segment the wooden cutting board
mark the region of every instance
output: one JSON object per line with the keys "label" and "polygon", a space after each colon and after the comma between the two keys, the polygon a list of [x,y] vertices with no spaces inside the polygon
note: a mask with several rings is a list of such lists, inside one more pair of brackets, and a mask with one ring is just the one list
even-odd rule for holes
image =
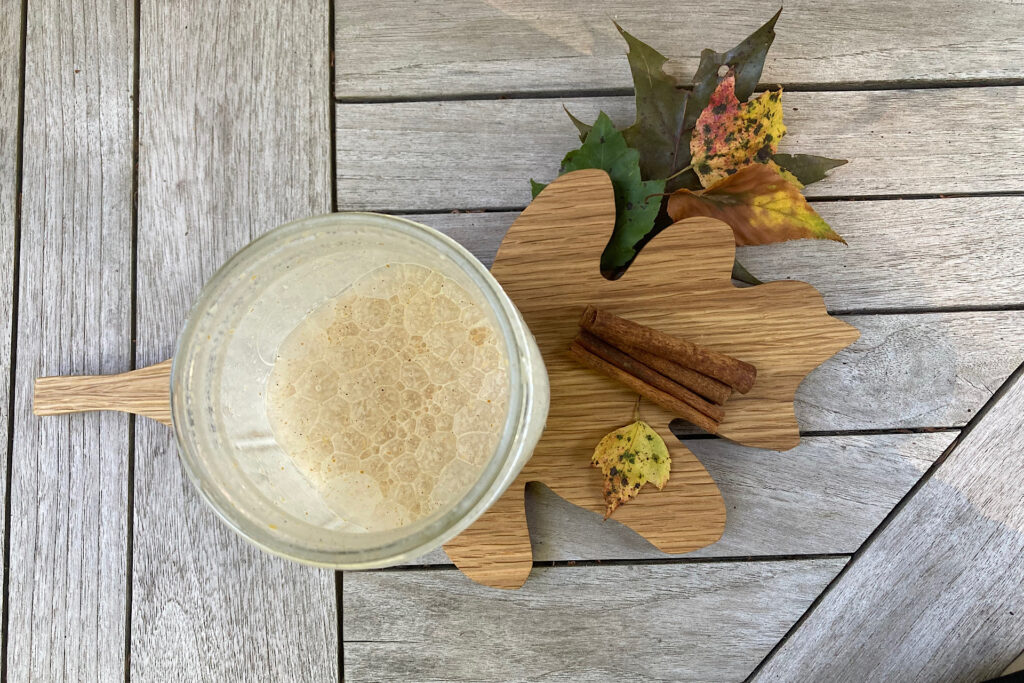
{"label": "wooden cutting board", "polygon": [[[828,315],[821,296],[810,284],[786,280],[742,289],[733,286],[730,276],[735,252],[732,230],[715,219],[694,218],[673,225],[648,244],[625,275],[617,281],[606,281],[599,272],[599,260],[616,220],[611,181],[602,170],[583,170],[561,176],[544,190],[516,220],[498,250],[492,271],[524,316],[539,345],[551,382],[551,407],[546,428],[531,460],[504,496],[473,525],[445,547],[450,559],[473,580],[493,587],[519,588],[532,569],[532,553],[524,505],[525,484],[538,480],[574,504],[603,515],[602,475],[589,465],[593,449],[604,434],[630,422],[636,395],[608,378],[578,366],[565,352],[577,331],[580,314],[588,303],[753,363],[759,369],[755,386],[747,395],[732,395],[719,434],[743,445],[782,450],[796,446],[800,438],[792,401],[799,383],[814,368],[859,337],[857,329]],[[716,542],[723,533],[727,512],[718,487],[694,455],[674,438],[667,426],[674,416],[648,401],[641,401],[641,417],[661,433],[672,455],[672,476],[662,491],[648,485],[638,498],[620,507],[613,516],[667,553],[685,553]]]}

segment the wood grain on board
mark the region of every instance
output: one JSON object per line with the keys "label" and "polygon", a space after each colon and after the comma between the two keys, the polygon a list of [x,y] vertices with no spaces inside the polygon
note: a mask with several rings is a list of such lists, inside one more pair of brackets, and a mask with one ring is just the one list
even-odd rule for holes
{"label": "wood grain on board", "polygon": [[846,562],[846,557],[785,562],[739,562],[606,566],[538,567],[528,583],[519,591],[496,591],[473,583],[454,570],[362,572],[345,574],[344,619],[346,681],[504,681],[510,679],[592,681],[631,680],[709,681],[742,679],[762,659]]}
{"label": "wood grain on board", "polygon": [[40,377],[35,381],[33,396],[33,411],[35,415],[46,416],[101,410],[120,411],[147,417],[167,425],[172,426],[169,392],[172,360],[168,360],[157,364],[136,370],[110,375],[92,375]]}
{"label": "wood grain on board", "polygon": [[130,3],[66,2],[44,0],[27,4],[22,200],[16,372],[11,486],[7,666],[8,680],[123,680],[127,597],[129,420],[126,415],[108,413],[41,419],[32,414],[32,384],[38,375],[111,373],[129,367],[131,316],[133,7]]}
{"label": "wood grain on board", "polygon": [[1020,655],[1000,674],[1004,676],[1014,673],[1024,671],[1024,651],[1022,651]]}
{"label": "wood grain on board", "polygon": [[[956,436],[955,431],[919,434],[883,434],[804,437],[798,447],[783,453],[739,446],[721,439],[684,439],[682,444],[694,453],[717,484],[725,502],[728,518],[720,541],[687,554],[687,558],[706,558],[853,553]],[[671,557],[612,517],[605,521],[600,513],[574,506],[539,482],[526,487],[525,505],[534,562],[593,560],[633,560]],[[438,550],[418,559],[415,564],[450,564],[445,552]]]}
{"label": "wood grain on board", "polygon": [[[1010,310],[945,313],[927,313],[839,316],[860,330],[861,338],[813,371],[797,390],[796,403],[797,419],[804,431],[954,427],[964,425],[1024,359],[1024,353],[1006,340],[1024,336],[1024,312]],[[898,219],[902,207],[924,202],[934,206],[922,216],[941,211],[940,204],[953,206],[946,215],[949,226],[939,235],[961,234],[959,248],[928,247],[932,223],[907,220],[906,229],[898,232],[908,241],[907,260],[911,262],[915,244],[931,252],[914,276],[914,288],[927,277],[927,268],[934,266],[933,292],[942,284],[949,290],[930,305],[990,305],[983,288],[990,287],[994,300],[1003,305],[1024,304],[1024,279],[1001,277],[1019,266],[988,255],[1005,251],[1012,260],[1024,245],[1014,237],[1001,249],[992,241],[976,257],[968,242],[985,230],[966,213],[984,199],[999,202],[979,211],[985,216],[1012,215],[1018,198],[967,198],[913,201],[826,203],[821,207],[850,206],[850,225],[857,223],[861,206],[876,224],[875,236],[884,232],[886,211]],[[862,239],[850,248],[814,240],[740,250],[753,264],[760,255],[775,253],[770,265],[780,277],[785,275],[790,262],[784,250],[802,250],[807,256],[803,266],[822,289],[825,298],[855,304],[862,296],[847,287],[863,288],[866,306],[871,301],[898,308],[901,295],[898,285],[887,293],[888,275],[870,265],[874,261],[885,261],[884,246],[875,246],[872,239]],[[515,212],[417,215],[412,217],[457,238],[489,264]],[[841,253],[814,266],[815,257],[833,246]],[[961,231],[954,226],[958,206],[965,211]],[[983,263],[989,259],[993,268],[975,267],[975,260]]]}
{"label": "wood grain on board", "polygon": [[[940,307],[961,307],[975,301],[990,307],[1024,304],[1024,196],[994,197],[964,197],[940,199],[811,202],[814,207],[849,243],[848,247],[826,240],[805,240],[737,249],[737,258],[762,280],[793,279],[809,282],[821,292],[830,311],[922,309]],[[475,213],[442,213],[408,216],[454,237],[489,266],[507,229],[518,215],[518,210]]]}
{"label": "wood grain on board", "polygon": [[755,679],[763,681],[847,679],[854,671],[858,680],[947,680],[980,681],[999,675],[1020,652],[1024,621],[1024,513],[1024,433],[1020,428],[1020,416],[1024,410],[1024,383],[1018,378],[948,456],[887,526],[882,529]]}
{"label": "wood grain on board", "polygon": [[[337,104],[337,181],[340,209],[441,211],[455,209],[506,209],[522,207],[530,202],[530,177],[544,183],[556,177],[564,153],[579,146],[578,133],[562,109],[563,103],[579,117],[592,122],[602,109],[620,126],[634,120],[633,97],[594,97],[351,104]],[[929,193],[1024,191],[1024,147],[1020,143],[1018,112],[1024,105],[1024,87],[970,87],[950,89],[786,93],[782,100],[788,132],[779,149],[847,159],[851,162],[832,171],[830,177],[808,188],[811,197]],[[978,125],[978,111],[985,112],[984,125]]]}
{"label": "wood grain on board", "polygon": [[[11,330],[13,309],[16,213],[19,101],[22,4],[19,0],[0,0],[0,407],[0,434],[7,435],[9,429],[10,381],[12,350]],[[0,501],[6,508],[7,484],[8,443],[5,439],[0,445]],[[5,517],[0,527],[0,545],[7,536],[9,520]],[[0,595],[0,610],[6,610],[6,595]],[[2,582],[6,567],[0,567],[0,582]]]}
{"label": "wood grain on board", "polygon": [[[772,16],[782,4],[776,0],[750,0],[740,4],[717,0],[687,0],[668,7],[655,0],[614,0],[596,5],[580,0],[547,0],[525,4],[506,0],[454,0],[441,6],[412,0],[401,0],[382,6],[350,0],[336,2],[337,97],[342,98],[406,98],[525,92],[622,89],[632,87],[625,43],[615,29],[612,20],[670,57],[669,71],[685,82],[692,78],[702,48],[730,49]],[[766,61],[762,82],[838,86],[853,83],[1019,79],[1024,77],[1024,42],[1018,29],[1024,22],[1024,6],[1011,0],[969,3],[946,0],[893,3],[882,0],[795,1],[787,2],[776,27],[777,37]]]}
{"label": "wood grain on board", "polygon": [[[570,501],[591,510],[603,511],[600,471],[590,467],[589,456],[603,434],[629,421],[636,393],[580,365],[565,354],[588,303],[751,363],[757,368],[757,380],[749,393],[731,396],[718,434],[745,445],[784,450],[796,446],[800,437],[792,402],[798,385],[808,372],[858,337],[856,329],[827,315],[820,294],[802,282],[778,282],[740,290],[729,281],[735,249],[731,228],[717,220],[691,219],[674,231],[662,233],[649,244],[623,278],[610,282],[599,273],[598,263],[616,217],[610,178],[601,170],[585,170],[567,174],[549,185],[517,219],[503,241],[491,270],[524,317],[543,355],[551,389],[551,406],[542,438],[510,493],[518,506],[525,483],[539,480]],[[671,438],[672,476],[663,491],[651,490],[616,511],[616,518],[667,552],[686,552],[719,540],[725,521],[725,511],[716,486],[693,455]],[[522,556],[530,547],[525,530],[508,541],[507,550],[522,559],[511,563],[497,546],[496,530],[509,529],[508,508],[501,506],[488,511],[445,549],[457,566],[477,581],[505,588],[521,586],[532,565]],[[641,417],[666,436],[673,413],[641,400]]]}
{"label": "wood grain on board", "polygon": [[[200,2],[144,3],[141,19],[138,287],[138,366],[170,358],[179,327],[203,283],[228,257],[254,237],[285,221],[330,210],[327,4],[311,1],[284,5],[251,1],[229,4]],[[266,554],[238,538],[202,501],[179,464],[170,429],[149,420],[137,420],[131,674],[134,681],[197,680],[334,680],[338,675],[335,580],[331,571],[310,569]]]}

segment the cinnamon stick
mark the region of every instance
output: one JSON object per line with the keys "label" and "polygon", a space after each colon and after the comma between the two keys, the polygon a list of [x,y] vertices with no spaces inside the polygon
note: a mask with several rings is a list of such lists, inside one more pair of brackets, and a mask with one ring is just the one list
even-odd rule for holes
{"label": "cinnamon stick", "polygon": [[613,344],[643,348],[655,354],[725,383],[740,393],[746,393],[753,387],[757,369],[752,365],[718,352],[696,345],[689,341],[666,334],[651,328],[604,311],[588,306],[579,323],[584,329]]}
{"label": "cinnamon stick", "polygon": [[640,362],[711,402],[718,405],[724,405],[732,392],[731,387],[715,379],[656,355],[638,347],[630,346],[624,346],[622,350]]}
{"label": "cinnamon stick", "polygon": [[581,331],[575,341],[587,350],[622,370],[650,385],[682,401],[717,422],[721,422],[725,417],[724,409],[718,405],[713,405],[691,391],[661,374],[627,354],[586,331]]}
{"label": "cinnamon stick", "polygon": [[602,373],[611,378],[616,380],[648,399],[676,415],[713,434],[717,434],[719,424],[707,416],[671,395],[660,390],[650,385],[609,363],[586,349],[575,340],[569,348],[570,353],[584,366]]}

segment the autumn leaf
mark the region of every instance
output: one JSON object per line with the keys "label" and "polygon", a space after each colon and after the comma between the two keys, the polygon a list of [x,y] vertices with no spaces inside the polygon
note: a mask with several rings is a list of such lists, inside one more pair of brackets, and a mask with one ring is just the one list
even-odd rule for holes
{"label": "autumn leaf", "polygon": [[[700,109],[690,111],[690,124],[686,123],[688,108],[689,91],[680,88],[676,79],[665,72],[663,66],[667,60],[664,55],[632,35],[616,23],[616,27],[628,45],[627,59],[632,73],[636,102],[636,120],[622,132],[628,145],[638,150],[642,177],[646,179],[667,178],[689,165],[689,132]],[[587,131],[586,126],[565,109],[583,137]]]}
{"label": "autumn leaf", "polygon": [[[728,66],[737,113],[743,107],[753,120],[755,107],[772,112],[774,132],[765,126],[738,148],[720,148],[717,143],[712,145],[720,171],[705,174],[705,185],[713,186],[722,179],[724,168],[737,169],[756,160],[774,170],[773,181],[782,176],[796,189],[821,179],[827,170],[842,162],[814,156],[776,154],[778,139],[784,132],[780,102],[770,102],[771,93],[762,95],[753,102],[747,102],[760,81],[767,53],[775,38],[774,29],[782,8],[767,22],[732,49],[721,53],[708,49],[702,50],[699,66],[690,83],[680,83],[663,70],[667,57],[615,24],[628,45],[627,57],[633,77],[637,112],[635,122],[621,132],[627,144],[637,150],[641,181],[664,178],[664,188],[671,192],[680,188],[701,189],[701,179],[691,165],[699,166],[691,155],[691,143],[697,152],[695,127],[724,80],[719,73]],[[805,202],[780,189],[780,195],[790,207],[779,210],[766,196],[772,192],[770,187],[759,193],[749,188],[741,193],[761,203],[751,203],[747,212],[762,222],[754,226],[742,225],[735,230],[763,243],[806,236],[841,240]],[[643,245],[671,223],[666,201],[658,212],[645,203],[642,207],[642,220],[625,221],[623,195],[613,176],[618,213],[616,232],[601,259],[602,274],[613,279],[621,275]],[[717,194],[703,192],[691,195],[691,200],[676,199],[676,205],[696,202],[730,204]],[[592,128],[565,110],[585,143]],[[759,282],[738,263],[733,274],[744,282]],[[545,187],[531,180],[534,197]],[[713,169],[704,151],[700,159]],[[721,144],[729,132],[721,132]],[[729,210],[737,214],[740,206]],[[650,223],[648,211],[655,215]],[[752,122],[751,133],[758,123]]]}
{"label": "autumn leaf", "polygon": [[784,170],[792,174],[799,182],[805,186],[823,179],[829,170],[848,163],[847,160],[835,159],[813,155],[799,154],[794,155],[786,154],[774,154],[773,161]]}
{"label": "autumn leaf", "polygon": [[671,459],[664,441],[650,425],[638,419],[631,424],[607,434],[598,444],[592,457],[592,465],[601,470],[605,477],[603,492],[606,505],[605,519],[611,515],[618,506],[636,497],[645,484],[649,482],[661,489],[670,477]]}
{"label": "autumn leaf", "polygon": [[751,285],[758,285],[763,284],[763,282],[750,273],[738,260],[734,260],[731,276],[732,279]]}
{"label": "autumn leaf", "polygon": [[708,187],[740,169],[753,163],[772,163],[771,158],[776,151],[779,141],[786,131],[781,104],[781,90],[765,92],[749,102],[740,102],[735,95],[735,77],[731,72],[722,81],[698,119],[691,141],[692,164],[703,185]]}
{"label": "autumn leaf", "polygon": [[633,36],[616,23],[616,27],[629,46],[627,57],[634,82],[636,105],[636,121],[622,131],[627,143],[639,151],[641,172],[644,178],[666,178],[689,165],[689,151],[686,145],[685,134],[690,129],[686,125],[686,115],[689,92],[679,89],[676,79],[665,72],[663,68],[667,58],[659,52]]}
{"label": "autumn leaf", "polygon": [[775,38],[774,27],[782,11],[781,7],[771,19],[735,47],[724,53],[718,53],[710,49],[703,49],[698,67],[693,79],[692,100],[697,107],[694,119],[706,108],[712,94],[718,86],[721,67],[726,66],[735,73],[735,95],[741,101],[747,101],[754,91],[760,79],[767,53]]}
{"label": "autumn leaf", "polygon": [[579,132],[579,138],[581,142],[584,142],[592,126],[589,125],[579,119],[569,111],[567,107],[563,103],[563,109]]}
{"label": "autumn leaf", "polygon": [[668,213],[676,222],[693,216],[707,216],[721,220],[732,226],[737,245],[757,245],[804,238],[828,239],[846,243],[810,206],[797,187],[783,178],[777,169],[765,164],[754,164],[743,168],[702,191],[694,192],[683,189],[672,194],[668,200]]}
{"label": "autumn leaf", "polygon": [[[664,180],[642,181],[637,150],[631,149],[605,113],[601,112],[580,148],[569,152],[562,161],[560,174],[587,168],[597,168],[608,172],[613,186],[616,208],[616,221],[610,241],[602,255],[601,270],[611,271],[629,262],[636,254],[635,245],[652,230],[661,202],[660,194],[664,191]],[[545,186],[531,180],[534,198]]]}

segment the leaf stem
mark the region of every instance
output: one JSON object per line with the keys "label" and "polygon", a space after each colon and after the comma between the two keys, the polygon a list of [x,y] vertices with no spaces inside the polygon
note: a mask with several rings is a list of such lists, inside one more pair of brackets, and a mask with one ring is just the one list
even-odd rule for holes
{"label": "leaf stem", "polygon": [[633,422],[636,422],[640,420],[639,406],[640,404],[641,396],[637,395],[636,401],[634,405],[633,418]]}
{"label": "leaf stem", "polygon": [[688,171],[693,169],[692,164],[683,168],[666,178],[666,182],[673,179],[682,174]]}

